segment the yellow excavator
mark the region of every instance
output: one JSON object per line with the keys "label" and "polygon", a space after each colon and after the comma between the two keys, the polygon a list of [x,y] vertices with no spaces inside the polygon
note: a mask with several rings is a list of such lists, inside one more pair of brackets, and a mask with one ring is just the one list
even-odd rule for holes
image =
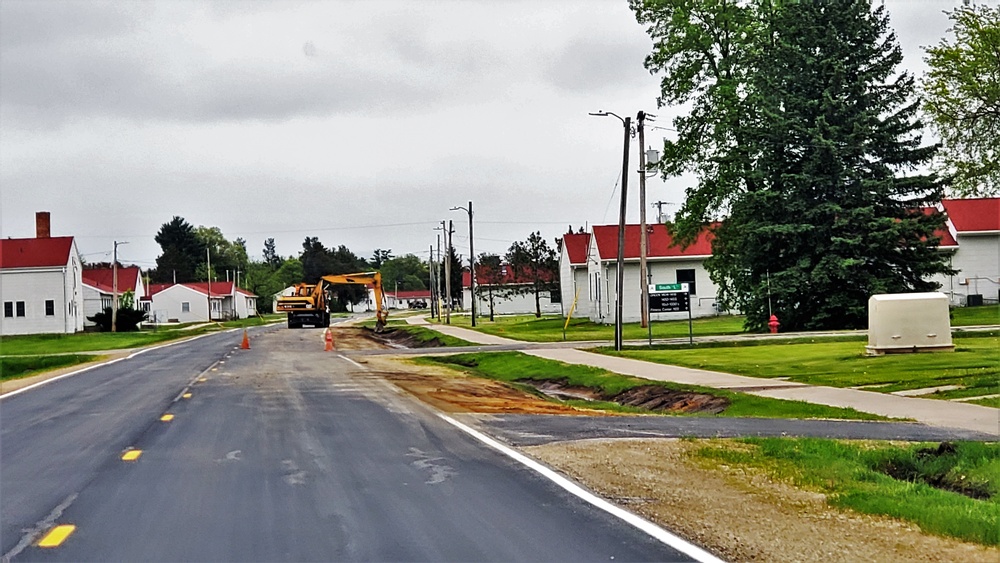
{"label": "yellow excavator", "polygon": [[382,332],[386,324],[388,314],[380,272],[363,272],[359,273],[323,276],[317,284],[309,284],[301,283],[296,286],[292,296],[279,296],[276,306],[276,312],[287,312],[287,328],[302,328],[306,323],[321,328],[328,327],[330,319],[328,285],[348,284],[357,285],[373,285],[376,308],[376,323],[375,332]]}

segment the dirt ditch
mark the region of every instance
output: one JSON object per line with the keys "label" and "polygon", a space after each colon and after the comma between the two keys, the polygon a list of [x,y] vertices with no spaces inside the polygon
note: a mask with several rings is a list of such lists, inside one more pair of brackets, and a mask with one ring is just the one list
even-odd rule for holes
{"label": "dirt ditch", "polygon": [[368,338],[374,341],[385,344],[391,347],[414,348],[426,348],[443,347],[447,345],[436,337],[426,340],[422,340],[416,337],[405,330],[401,330],[393,327],[388,327],[380,334],[368,329],[358,329],[365,330]]}
{"label": "dirt ditch", "polygon": [[569,399],[612,402],[625,406],[635,407],[653,412],[670,413],[694,413],[719,414],[729,406],[730,402],[727,398],[701,393],[672,390],[659,385],[646,385],[632,388],[615,395],[606,395],[594,388],[570,385],[566,379],[539,380],[521,379],[517,383],[530,386],[548,396],[561,400]]}
{"label": "dirt ditch", "polygon": [[949,442],[942,442],[939,446],[919,449],[915,453],[915,459],[904,457],[885,460],[874,469],[895,479],[912,482],[921,482],[935,488],[960,494],[978,500],[989,500],[992,496],[987,483],[982,483],[957,480],[952,476],[950,470],[954,467],[954,462],[949,463],[949,456],[956,456],[956,446]]}

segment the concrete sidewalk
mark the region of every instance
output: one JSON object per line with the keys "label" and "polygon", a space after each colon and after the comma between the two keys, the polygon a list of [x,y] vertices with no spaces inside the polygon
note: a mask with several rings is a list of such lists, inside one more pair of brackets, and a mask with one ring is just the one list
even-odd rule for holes
{"label": "concrete sidewalk", "polygon": [[[770,378],[758,378],[661,364],[639,360],[610,356],[569,348],[523,350],[526,354],[571,364],[585,365],[602,368],[612,372],[659,381],[665,381],[744,392],[766,397],[801,401],[837,407],[849,407],[864,412],[891,417],[912,419],[933,426],[962,429],[985,433],[1000,438],[1000,409],[964,403],[895,395],[854,389],[817,386]],[[519,341],[485,334],[465,328],[425,323],[428,328],[477,344],[494,345],[527,344]]]}

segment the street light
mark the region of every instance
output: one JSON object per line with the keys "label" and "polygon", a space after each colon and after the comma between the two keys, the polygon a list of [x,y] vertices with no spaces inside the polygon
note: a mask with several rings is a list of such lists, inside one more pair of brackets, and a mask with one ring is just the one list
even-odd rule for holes
{"label": "street light", "polygon": [[623,270],[624,262],[625,228],[627,192],[629,148],[631,129],[631,119],[627,117],[623,118],[611,112],[601,110],[588,114],[594,116],[612,116],[618,119],[623,123],[624,131],[624,139],[621,200],[619,217],[618,250],[616,270],[617,277],[616,284],[615,350],[621,350],[623,346],[622,329],[622,297],[624,282]]}
{"label": "street light", "polygon": [[458,206],[450,208],[451,211],[464,210],[468,213],[469,221],[469,230],[470,234],[469,238],[470,250],[470,284],[471,306],[471,326],[476,328],[476,311],[475,280],[475,257],[473,243],[473,203],[469,200],[468,207]]}
{"label": "street light", "polygon": [[118,308],[117,283],[117,249],[119,245],[129,244],[126,240],[125,242],[114,241],[113,262],[113,289],[112,312],[111,332],[117,332],[117,312]]}

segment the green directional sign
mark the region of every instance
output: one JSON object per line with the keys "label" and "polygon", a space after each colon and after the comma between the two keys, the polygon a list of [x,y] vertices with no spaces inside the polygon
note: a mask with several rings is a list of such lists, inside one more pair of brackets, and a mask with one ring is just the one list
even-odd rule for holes
{"label": "green directional sign", "polygon": [[686,284],[678,283],[673,284],[656,284],[651,286],[651,292],[674,292],[687,291]]}

